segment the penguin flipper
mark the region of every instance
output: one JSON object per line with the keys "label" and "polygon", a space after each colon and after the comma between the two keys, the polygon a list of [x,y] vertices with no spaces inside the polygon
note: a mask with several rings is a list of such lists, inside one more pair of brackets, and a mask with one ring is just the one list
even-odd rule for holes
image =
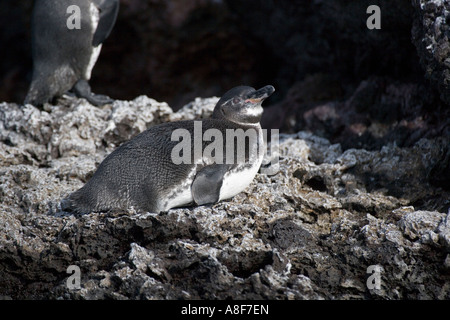
{"label": "penguin flipper", "polygon": [[104,42],[109,35],[114,25],[117,18],[119,7],[119,0],[96,0],[95,2],[100,11],[99,23],[93,37],[92,45],[95,47]]}
{"label": "penguin flipper", "polygon": [[227,172],[230,166],[225,164],[213,164],[205,167],[198,171],[191,186],[191,190],[194,201],[198,205],[210,204],[215,203],[219,201],[220,194],[220,190],[222,186],[224,174]]}

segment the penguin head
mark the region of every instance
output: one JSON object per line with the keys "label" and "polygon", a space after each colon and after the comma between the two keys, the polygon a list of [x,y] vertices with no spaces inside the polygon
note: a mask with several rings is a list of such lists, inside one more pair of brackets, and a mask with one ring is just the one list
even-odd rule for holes
{"label": "penguin head", "polygon": [[267,85],[260,89],[256,90],[254,88],[247,86],[238,86],[226,92],[216,104],[212,117],[218,119],[225,119],[236,123],[247,124],[254,124],[259,122],[263,113],[263,109],[261,105],[264,100],[272,94],[275,90],[273,86]]}

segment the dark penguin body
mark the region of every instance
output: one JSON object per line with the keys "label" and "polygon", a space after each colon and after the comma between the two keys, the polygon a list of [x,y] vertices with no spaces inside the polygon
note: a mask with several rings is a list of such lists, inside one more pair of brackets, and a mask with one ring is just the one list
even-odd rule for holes
{"label": "dark penguin body", "polygon": [[[59,97],[71,89],[79,97],[85,98],[94,105],[100,105],[112,102],[109,97],[102,95],[96,95],[92,93],[88,82],[104,41],[109,35],[114,25],[117,16],[119,5],[119,0],[35,0],[32,17],[32,47],[33,69],[32,80],[24,104],[31,104],[38,106]],[[67,26],[71,15],[70,9],[75,5],[79,10],[80,28]],[[74,10],[72,14],[78,14]]]}
{"label": "dark penguin body", "polygon": [[[132,207],[139,210],[154,212],[166,211],[172,208],[194,204],[199,205],[209,204],[230,198],[243,190],[251,183],[261,164],[264,153],[264,141],[261,127],[259,123],[263,111],[260,104],[275,91],[272,86],[266,86],[256,91],[252,87],[241,86],[228,91],[219,101],[215,107],[212,117],[201,121],[201,135],[211,129],[223,136],[223,153],[218,157],[210,157],[205,151],[210,141],[201,140],[201,153],[192,152],[189,163],[174,163],[173,152],[181,140],[173,140],[172,135],[175,130],[180,129],[189,131],[190,146],[194,146],[196,137],[195,128],[199,121],[180,121],[162,124],[150,128],[119,147],[108,156],[99,166],[92,178],[80,189],[61,202],[61,209],[81,213],[126,209]],[[232,156],[233,162],[227,161],[226,145],[234,142],[235,138],[226,140],[227,130],[233,132],[237,130],[254,133],[255,139],[248,139],[243,158]],[[237,153],[237,147],[232,152]]]}

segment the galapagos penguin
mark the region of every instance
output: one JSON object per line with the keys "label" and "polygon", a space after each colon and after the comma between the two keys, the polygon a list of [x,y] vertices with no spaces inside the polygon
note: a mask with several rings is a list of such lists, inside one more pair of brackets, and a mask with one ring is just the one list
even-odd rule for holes
{"label": "galapagos penguin", "polygon": [[92,177],[84,186],[61,201],[61,208],[65,211],[80,213],[100,212],[114,210],[125,210],[131,207],[141,211],[160,212],[182,206],[212,204],[232,197],[244,190],[251,182],[258,171],[263,159],[265,148],[262,129],[259,123],[263,112],[262,102],[276,90],[269,85],[257,90],[247,86],[236,87],[225,93],[217,103],[210,119],[169,122],[151,127],[120,146],[105,158]]}
{"label": "galapagos penguin", "polygon": [[[108,96],[92,94],[89,82],[92,70],[99,56],[102,44],[109,35],[115,23],[119,8],[119,0],[35,0],[32,16],[32,48],[33,68],[31,84],[23,104],[29,104],[40,106],[57,98],[71,89],[76,96],[87,99],[90,103],[97,106],[113,102]],[[72,24],[73,19],[78,20],[78,24]]]}

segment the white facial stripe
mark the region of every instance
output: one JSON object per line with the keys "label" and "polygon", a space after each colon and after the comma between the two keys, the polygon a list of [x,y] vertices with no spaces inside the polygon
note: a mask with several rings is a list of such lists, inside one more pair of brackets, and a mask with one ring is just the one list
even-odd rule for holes
{"label": "white facial stripe", "polygon": [[263,111],[263,109],[261,105],[259,105],[249,108],[245,108],[245,114],[251,116],[258,116],[262,115]]}

